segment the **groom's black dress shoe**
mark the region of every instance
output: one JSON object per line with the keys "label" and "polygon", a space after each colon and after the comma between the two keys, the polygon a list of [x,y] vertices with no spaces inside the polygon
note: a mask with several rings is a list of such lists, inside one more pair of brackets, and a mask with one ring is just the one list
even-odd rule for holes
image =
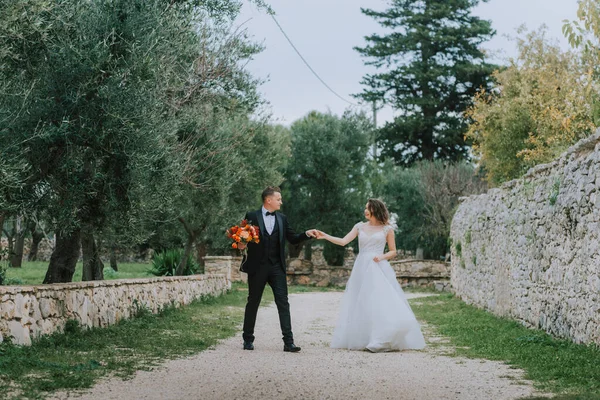
{"label": "groom's black dress shoe", "polygon": [[250,342],[244,341],[243,348],[245,350],[254,350],[254,347],[252,342]]}
{"label": "groom's black dress shoe", "polygon": [[292,343],[290,344],[284,344],[283,352],[298,352],[301,350],[301,346],[300,348]]}

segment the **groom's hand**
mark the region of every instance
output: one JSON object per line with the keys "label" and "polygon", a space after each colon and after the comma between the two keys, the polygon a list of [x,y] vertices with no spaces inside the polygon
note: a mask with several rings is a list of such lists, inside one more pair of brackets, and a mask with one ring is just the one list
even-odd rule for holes
{"label": "groom's hand", "polygon": [[239,241],[237,249],[238,248],[240,250],[244,250],[247,246],[247,244],[240,242]]}
{"label": "groom's hand", "polygon": [[310,237],[311,238],[317,238],[318,234],[318,231],[316,229],[312,229],[307,231],[306,230],[306,235]]}

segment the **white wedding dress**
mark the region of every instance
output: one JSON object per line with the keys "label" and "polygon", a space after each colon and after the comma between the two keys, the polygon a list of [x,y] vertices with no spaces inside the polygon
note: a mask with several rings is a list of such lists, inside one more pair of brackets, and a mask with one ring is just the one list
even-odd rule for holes
{"label": "white wedding dress", "polygon": [[384,253],[387,233],[392,228],[390,225],[374,227],[364,223],[356,224],[358,230],[359,252],[343,295],[339,317],[333,336],[331,347],[379,352],[407,349],[421,349],[425,347],[425,343],[420,326],[411,309],[404,293],[396,279],[396,275],[388,261],[375,262],[373,258]]}

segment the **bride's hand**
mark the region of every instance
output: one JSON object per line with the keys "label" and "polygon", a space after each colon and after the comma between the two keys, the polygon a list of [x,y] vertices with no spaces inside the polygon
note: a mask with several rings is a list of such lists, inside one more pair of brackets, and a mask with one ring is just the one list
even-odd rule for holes
{"label": "bride's hand", "polygon": [[325,233],[319,230],[316,230],[317,234],[316,238],[319,239],[324,239],[326,235]]}
{"label": "bride's hand", "polygon": [[373,261],[378,262],[382,261],[383,260],[384,260],[383,256],[375,256],[373,259]]}

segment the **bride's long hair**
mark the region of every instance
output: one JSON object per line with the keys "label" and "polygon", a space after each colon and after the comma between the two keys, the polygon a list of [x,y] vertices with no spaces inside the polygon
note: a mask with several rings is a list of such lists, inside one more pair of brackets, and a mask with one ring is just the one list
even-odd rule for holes
{"label": "bride's long hair", "polygon": [[371,214],[380,222],[384,225],[388,224],[390,220],[390,215],[388,210],[385,204],[381,200],[377,199],[370,198],[367,203],[368,209]]}

